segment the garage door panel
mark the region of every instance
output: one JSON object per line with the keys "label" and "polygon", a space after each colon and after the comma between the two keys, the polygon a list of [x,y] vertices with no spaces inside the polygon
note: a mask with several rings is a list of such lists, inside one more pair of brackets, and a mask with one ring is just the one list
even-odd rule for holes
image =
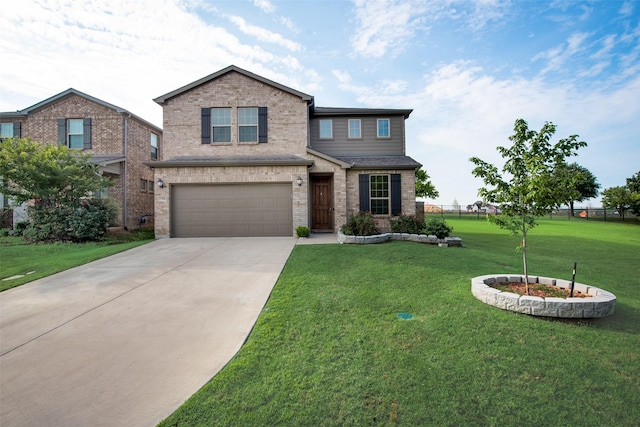
{"label": "garage door panel", "polygon": [[292,214],[291,183],[264,183],[260,184],[172,185],[171,214],[172,236],[177,237],[255,236],[290,236],[292,232]]}

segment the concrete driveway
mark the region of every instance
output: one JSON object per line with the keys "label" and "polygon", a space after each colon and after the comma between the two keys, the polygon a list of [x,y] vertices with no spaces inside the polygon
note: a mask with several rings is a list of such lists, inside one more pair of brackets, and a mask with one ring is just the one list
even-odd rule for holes
{"label": "concrete driveway", "polygon": [[239,349],[253,326],[296,242],[295,238],[230,238],[164,239],[0,293],[0,424],[4,426],[152,426],[170,414],[220,370]]}

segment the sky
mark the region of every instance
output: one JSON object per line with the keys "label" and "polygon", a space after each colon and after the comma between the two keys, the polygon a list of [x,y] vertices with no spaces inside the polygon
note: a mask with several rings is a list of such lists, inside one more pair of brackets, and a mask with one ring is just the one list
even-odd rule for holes
{"label": "sky", "polygon": [[[3,0],[0,24],[0,111],[22,110],[71,87],[125,109],[162,127],[162,108],[151,100],[232,64],[313,96],[317,106],[414,109],[406,124],[406,153],[423,165],[440,195],[428,203],[465,206],[478,200],[477,191],[484,183],[470,174],[474,166],[468,159],[475,156],[501,167],[503,161],[495,147],[509,146],[515,119],[526,119],[530,129],[540,130],[546,121],[558,126],[552,142],[576,134],[589,144],[572,160],[587,168],[596,176],[603,189],[625,184],[625,179],[640,171],[640,1],[443,0],[439,1],[391,0],[285,0]],[[598,197],[582,205],[601,206]]]}

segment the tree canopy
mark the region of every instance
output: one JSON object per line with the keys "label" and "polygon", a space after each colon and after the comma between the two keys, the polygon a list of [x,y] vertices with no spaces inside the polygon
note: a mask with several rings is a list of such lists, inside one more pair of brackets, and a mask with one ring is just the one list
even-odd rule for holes
{"label": "tree canopy", "polygon": [[430,177],[424,169],[421,168],[415,171],[416,183],[416,197],[435,198],[439,197],[439,193],[431,182]]}
{"label": "tree canopy", "polygon": [[[489,217],[492,222],[516,235],[522,236],[520,247],[523,254],[524,274],[528,284],[528,271],[526,255],[526,240],[528,230],[536,225],[535,217],[545,214],[566,202],[566,192],[554,183],[554,171],[564,164],[567,157],[574,156],[579,148],[586,146],[586,142],[578,141],[578,135],[572,135],[553,144],[549,141],[556,131],[556,125],[547,121],[539,132],[529,129],[526,120],[516,119],[514,126],[514,134],[508,138],[512,143],[511,147],[498,146],[497,150],[506,160],[501,172],[497,167],[474,156],[469,160],[476,165],[471,174],[484,180],[485,187],[479,189],[478,193],[485,202],[497,204],[503,214]],[[577,180],[574,176],[567,182],[574,186]]]}
{"label": "tree canopy", "polygon": [[574,162],[570,164],[562,163],[555,168],[553,174],[558,190],[565,192],[564,199],[565,203],[570,207],[571,216],[574,216],[574,202],[582,202],[588,199],[598,197],[600,185],[597,181],[596,177],[586,168]]}

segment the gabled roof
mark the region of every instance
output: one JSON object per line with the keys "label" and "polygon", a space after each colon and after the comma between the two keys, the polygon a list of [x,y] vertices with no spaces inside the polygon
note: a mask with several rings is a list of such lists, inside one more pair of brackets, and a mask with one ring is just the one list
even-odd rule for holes
{"label": "gabled roof", "polygon": [[245,70],[233,65],[232,65],[223,69],[198,80],[180,88],[154,99],[154,101],[161,105],[171,98],[178,96],[195,88],[205,84],[222,76],[232,72],[236,72],[248,77],[296,96],[311,104],[313,100],[312,96],[298,91]]}
{"label": "gabled roof", "polygon": [[413,110],[411,109],[393,109],[371,108],[347,108],[325,107],[314,107],[312,110],[312,116],[370,116],[403,115],[406,120]]}
{"label": "gabled roof", "polygon": [[420,168],[423,165],[408,156],[402,155],[395,155],[393,156],[335,156],[336,159],[351,165],[351,169],[407,169],[407,170]]}
{"label": "gabled roof", "polygon": [[97,104],[113,110],[121,114],[127,114],[145,124],[162,133],[162,129],[123,108],[111,104],[82,92],[73,88],[70,88],[64,91],[44,100],[22,110],[15,112],[0,113],[0,117],[11,118],[16,118],[25,117],[29,114],[67,97],[74,95],[79,96]]}

